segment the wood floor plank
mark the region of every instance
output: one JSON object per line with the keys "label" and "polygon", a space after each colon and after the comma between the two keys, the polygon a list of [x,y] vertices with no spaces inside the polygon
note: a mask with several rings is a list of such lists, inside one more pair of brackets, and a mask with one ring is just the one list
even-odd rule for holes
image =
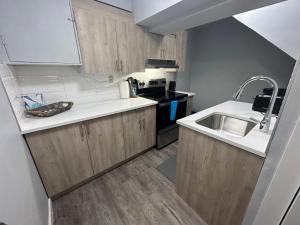
{"label": "wood floor plank", "polygon": [[171,156],[176,155],[178,146],[177,142],[159,151],[154,149],[100,177],[92,181],[68,194],[61,197],[53,202],[54,220],[54,225],[206,225],[201,219],[175,192],[175,185],[160,173],[156,168],[159,165]]}

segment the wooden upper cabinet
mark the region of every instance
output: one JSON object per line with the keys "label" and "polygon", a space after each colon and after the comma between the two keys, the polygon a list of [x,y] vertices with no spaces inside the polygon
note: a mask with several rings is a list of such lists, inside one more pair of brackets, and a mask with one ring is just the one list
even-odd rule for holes
{"label": "wooden upper cabinet", "polygon": [[78,33],[84,68],[86,73],[120,73],[127,74],[144,70],[144,52],[142,51],[144,44],[144,30],[139,26],[134,24],[133,17],[131,13],[91,0],[72,0]]}
{"label": "wooden upper cabinet", "polygon": [[155,125],[156,117],[156,109],[154,105],[150,107],[130,111],[122,114],[123,122],[124,135],[125,139],[126,159],[127,159],[155,145],[155,141],[156,135],[155,136],[156,128],[156,123]]}
{"label": "wooden upper cabinet", "polygon": [[187,46],[187,33],[186,31],[182,31],[175,34],[167,35],[164,36],[159,34],[149,33],[145,33],[145,45],[144,49],[145,53],[145,59],[150,58],[155,59],[159,59],[176,60],[177,63],[179,67],[179,70],[182,71],[185,69],[185,65]]}
{"label": "wooden upper cabinet", "polygon": [[85,132],[84,123],[78,123],[76,124],[68,125],[43,131],[27,134],[25,136],[43,182],[49,196],[52,197],[59,193],[68,189],[93,175],[93,171]]}
{"label": "wooden upper cabinet", "polygon": [[145,44],[144,48],[145,56],[146,59],[163,59],[163,50],[164,36],[157,34],[146,32],[145,33]]}
{"label": "wooden upper cabinet", "polygon": [[115,73],[119,71],[118,60],[117,44],[116,23],[116,19],[111,15],[107,13],[102,12],[101,4],[96,2],[84,1],[79,1],[75,0],[77,1],[73,1],[73,6],[75,17],[79,40],[79,41],[84,69],[86,73],[96,73],[100,72],[105,73]]}
{"label": "wooden upper cabinet", "polygon": [[187,41],[188,35],[186,31],[181,31],[183,32],[178,32],[176,35],[176,60],[179,67],[179,71],[184,71],[185,67],[186,60],[187,54]]}
{"label": "wooden upper cabinet", "polygon": [[166,59],[177,60],[181,71],[184,70],[186,49],[186,32],[180,32],[177,34],[163,35],[146,32],[141,26],[135,25],[132,13],[92,0],[72,0],[79,40],[83,64],[86,73],[105,73],[110,74],[114,73],[131,74],[129,73],[144,71],[145,67],[145,59],[151,58],[156,59]]}
{"label": "wooden upper cabinet", "polygon": [[145,66],[144,65],[144,54],[143,50],[144,42],[144,32],[143,28],[139,26],[134,24],[133,18],[131,14],[127,15],[128,16],[120,15],[122,16],[116,15],[117,23],[116,22],[117,41],[118,50],[119,66],[119,72],[126,74],[137,72],[144,71]]}
{"label": "wooden upper cabinet", "polygon": [[130,50],[129,48],[130,54],[130,72],[141,72],[145,70],[145,54],[144,50],[145,40],[145,33],[144,28],[138,25],[131,23],[130,26],[130,32],[131,36],[130,41]]}
{"label": "wooden upper cabinet", "polygon": [[99,173],[125,160],[125,147],[123,130],[122,121],[122,114],[116,114],[114,115],[88,121],[86,123],[86,129],[87,133],[88,141],[92,162],[93,167],[95,174]]}
{"label": "wooden upper cabinet", "polygon": [[177,39],[176,35],[170,34],[172,35],[165,35],[163,39],[162,56],[163,59],[171,60],[175,60],[176,58],[176,43]]}

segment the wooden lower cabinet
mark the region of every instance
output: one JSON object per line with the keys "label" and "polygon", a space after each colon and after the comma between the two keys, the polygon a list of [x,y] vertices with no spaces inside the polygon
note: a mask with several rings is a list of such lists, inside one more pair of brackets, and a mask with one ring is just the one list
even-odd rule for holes
{"label": "wooden lower cabinet", "polygon": [[151,106],[151,107],[139,109],[123,113],[123,126],[124,130],[126,158],[129,158],[155,145],[156,137],[156,106]]}
{"label": "wooden lower cabinet", "polygon": [[88,143],[90,151],[92,164],[95,174],[99,173],[125,160],[125,149],[124,136],[122,122],[122,114],[115,114],[115,115],[104,117],[97,119],[91,120],[86,122],[86,126]]}
{"label": "wooden lower cabinet", "polygon": [[50,197],[55,197],[67,190],[102,172],[155,145],[156,106],[152,106],[136,110],[112,115],[74,124],[59,127],[27,134],[25,136],[29,147],[47,192]]}
{"label": "wooden lower cabinet", "polygon": [[51,198],[55,195],[68,189],[93,175],[93,173],[87,141],[85,137],[84,124],[82,123],[78,123],[76,124],[68,125],[61,127],[33,133],[27,134],[25,136],[31,152],[47,192]]}
{"label": "wooden lower cabinet", "polygon": [[189,96],[187,102],[186,116],[188,116],[192,114],[193,100],[193,96]]}
{"label": "wooden lower cabinet", "polygon": [[184,127],[180,127],[179,142],[179,146],[177,158],[176,181],[176,191],[180,197],[184,199],[200,216],[209,225],[241,225],[262,167],[264,159],[261,157],[215,139],[190,129]]}

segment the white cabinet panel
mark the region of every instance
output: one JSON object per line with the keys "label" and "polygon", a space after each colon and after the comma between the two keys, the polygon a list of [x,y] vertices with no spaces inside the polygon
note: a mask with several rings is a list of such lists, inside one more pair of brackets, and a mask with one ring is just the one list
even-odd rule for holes
{"label": "white cabinet panel", "polygon": [[74,24],[72,20],[72,13],[69,0],[0,0],[0,34],[2,37],[10,63],[23,63],[68,64],[80,64],[81,62],[77,42]]}
{"label": "white cabinet panel", "polygon": [[300,224],[300,214],[299,216],[300,208],[300,196],[299,192],[298,192],[296,197],[295,197],[294,201],[289,210],[287,214],[286,215],[285,219],[283,220],[282,225],[295,225]]}

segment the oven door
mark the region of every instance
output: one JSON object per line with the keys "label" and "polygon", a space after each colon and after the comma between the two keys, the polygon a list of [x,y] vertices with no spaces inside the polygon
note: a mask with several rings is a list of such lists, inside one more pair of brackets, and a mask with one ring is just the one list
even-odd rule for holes
{"label": "oven door", "polygon": [[157,117],[157,132],[166,128],[176,125],[176,120],[180,119],[186,116],[187,98],[188,97],[184,97],[184,98],[177,99],[178,101],[176,115],[176,119],[171,121],[170,118],[171,101],[160,103],[158,104]]}

